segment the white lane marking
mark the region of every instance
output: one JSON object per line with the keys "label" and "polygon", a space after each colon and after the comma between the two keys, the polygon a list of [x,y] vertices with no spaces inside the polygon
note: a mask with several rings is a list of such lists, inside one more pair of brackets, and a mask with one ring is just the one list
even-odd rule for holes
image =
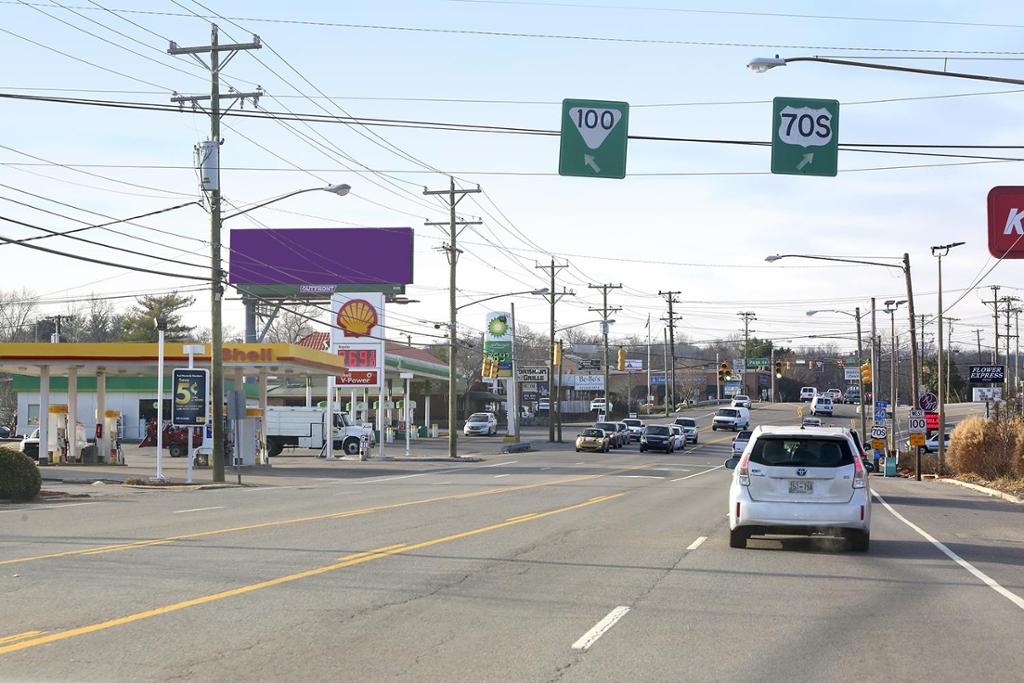
{"label": "white lane marking", "polygon": [[542,466],[541,471],[544,471],[552,469],[551,467],[543,467]]}
{"label": "white lane marking", "polygon": [[505,473],[507,474],[494,475],[494,478],[501,478],[506,477],[511,475],[509,474]]}
{"label": "white lane marking", "polygon": [[435,474],[448,473],[470,469],[479,469],[503,466],[513,464],[519,462],[515,460],[479,466],[450,468],[446,468],[421,472],[412,474],[389,477],[385,477],[369,478],[352,481],[352,483],[374,483],[392,481]]}
{"label": "white lane marking", "polygon": [[631,609],[627,606],[618,606],[596,624],[589,630],[571,646],[573,650],[585,651],[591,647],[594,643]]}
{"label": "white lane marking", "polygon": [[225,509],[225,506],[213,506],[209,507],[205,507],[190,509],[180,510],[172,512],[172,514],[179,514],[195,512],[215,510],[221,509]]}
{"label": "white lane marking", "polygon": [[586,464],[585,461],[579,461],[581,462],[577,462],[574,464],[579,465]]}
{"label": "white lane marking", "polygon": [[28,512],[38,510],[48,510],[82,506],[87,505],[95,504],[101,501],[93,501],[89,502],[75,503],[60,505],[48,505],[30,506],[1,510],[0,512]]}
{"label": "white lane marking", "polygon": [[273,486],[250,488],[244,488],[240,490],[247,492],[256,492],[271,491],[291,489],[298,488],[300,485],[290,485],[286,486]]}
{"label": "white lane marking", "polygon": [[510,461],[499,463],[497,463],[480,466],[479,468],[485,468],[496,467],[513,464],[519,462],[516,460],[512,460],[514,461]]}
{"label": "white lane marking", "polygon": [[932,544],[953,561],[962,567],[985,584],[1020,608],[1024,610],[1024,599],[1003,587],[990,577],[976,568],[918,526],[898,512],[877,493],[872,490],[872,494],[893,515]]}
{"label": "white lane marking", "polygon": [[664,477],[653,475],[616,475],[620,478],[648,478],[661,479]]}
{"label": "white lane marking", "polygon": [[724,467],[724,465],[720,465],[700,472],[671,480],[671,482],[676,482],[688,479],[706,474],[706,473],[720,469]]}
{"label": "white lane marking", "polygon": [[685,549],[690,550],[695,550],[708,539],[706,536],[700,536],[694,541]]}
{"label": "white lane marking", "polygon": [[447,485],[451,483],[450,481],[444,481],[440,482],[434,482],[434,485]]}

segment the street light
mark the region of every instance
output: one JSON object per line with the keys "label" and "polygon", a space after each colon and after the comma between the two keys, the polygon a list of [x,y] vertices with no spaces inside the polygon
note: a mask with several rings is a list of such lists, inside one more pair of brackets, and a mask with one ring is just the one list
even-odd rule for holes
{"label": "street light", "polygon": [[549,288],[539,288],[541,289],[527,290],[500,294],[469,302],[456,307],[457,311],[470,306],[492,300],[511,296],[522,295],[545,295],[549,293]]}
{"label": "street light", "polygon": [[[806,316],[812,316],[818,313],[832,313],[841,314],[853,317],[856,322],[856,329],[857,349],[858,359],[857,364],[859,369],[864,362],[863,355],[861,323],[862,317],[860,313],[860,308],[856,307],[854,313],[835,309],[807,310]],[[866,392],[863,386],[861,386],[860,395],[860,403],[861,431],[860,435],[862,441],[867,438],[866,411]]]}
{"label": "street light", "polygon": [[212,480],[219,483],[224,481],[224,424],[219,415],[224,402],[222,357],[220,351],[223,344],[222,311],[223,285],[220,252],[220,235],[222,223],[227,220],[290,197],[307,192],[325,190],[340,196],[346,195],[351,188],[346,184],[338,184],[320,188],[309,188],[288,193],[260,203],[226,216],[220,216],[220,198],[219,191],[214,192],[211,226],[211,350],[210,379],[212,386],[212,403],[216,417],[212,422]]}
{"label": "street light", "polygon": [[902,263],[897,264],[849,258],[813,255],[791,254],[779,254],[771,255],[765,258],[767,262],[772,263],[785,258],[798,258],[865,265],[869,265],[900,269],[904,274],[907,293],[908,313],[911,342],[911,365],[912,403],[916,402],[919,392],[919,361],[917,347],[917,336],[912,281],[909,254],[905,252],[902,257]]}
{"label": "street light", "polygon": [[948,77],[1020,85],[1024,85],[1024,80],[1009,78],[959,72],[943,71],[891,65],[844,60],[816,56],[783,58],[777,55],[772,58],[761,57],[753,59],[747,64],[748,68],[756,73],[763,73],[773,68],[783,66],[795,62],[814,62],[871,69]]}
{"label": "street light", "polygon": [[[951,249],[966,244],[962,241],[931,247],[931,254],[937,258],[938,270],[938,331],[937,384],[939,422],[938,443],[937,476],[941,476],[941,471],[944,457],[945,415],[945,394],[943,387],[944,364],[943,359],[943,297],[942,274],[942,258],[947,255]],[[918,478],[920,478],[920,462],[918,462]]]}
{"label": "street light", "polygon": [[896,449],[896,438],[895,434],[897,409],[896,380],[896,352],[894,315],[899,306],[908,302],[905,300],[886,300],[883,312],[890,314],[891,328],[890,385],[890,395],[892,411],[891,448],[894,452]]}

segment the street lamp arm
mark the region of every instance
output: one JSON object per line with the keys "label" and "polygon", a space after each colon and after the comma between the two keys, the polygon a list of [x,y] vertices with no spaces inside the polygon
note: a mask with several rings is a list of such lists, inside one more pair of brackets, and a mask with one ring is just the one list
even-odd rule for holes
{"label": "street lamp arm", "polygon": [[546,287],[541,289],[529,290],[516,292],[504,293],[469,302],[456,307],[456,311],[461,310],[467,307],[488,301],[501,298],[512,296],[529,294],[532,295],[540,295],[547,294],[549,290]]}
{"label": "street lamp arm", "polygon": [[810,61],[845,66],[849,66],[880,70],[892,71],[957,78],[963,79],[1003,83],[1017,85],[1024,85],[1024,80],[986,75],[918,68],[836,59],[824,57],[813,56],[811,57],[801,57],[785,58],[781,60],[784,64],[802,61]]}
{"label": "street lamp arm", "polygon": [[766,262],[774,262],[786,258],[799,258],[857,264],[896,268],[904,271],[904,265],[861,260],[845,258],[794,254],[777,254],[766,257]]}
{"label": "street lamp arm", "polygon": [[303,193],[318,191],[326,191],[331,192],[339,196],[343,196],[349,192],[350,188],[347,184],[342,184],[338,185],[330,185],[326,187],[308,188],[294,191],[268,200],[249,207],[240,211],[222,217],[222,222],[266,206]]}

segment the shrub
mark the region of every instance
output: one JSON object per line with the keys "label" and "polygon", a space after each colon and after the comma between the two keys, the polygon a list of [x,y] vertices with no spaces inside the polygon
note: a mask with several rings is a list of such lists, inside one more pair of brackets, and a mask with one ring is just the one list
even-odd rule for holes
{"label": "shrub", "polygon": [[41,486],[41,476],[37,466],[33,460],[20,451],[5,447],[0,447],[0,499],[10,499],[18,501],[32,500],[39,493]]}
{"label": "shrub", "polygon": [[1024,453],[1024,421],[1019,417],[986,420],[980,417],[970,417],[959,424],[953,432],[948,453],[947,464],[957,473],[972,473],[989,480],[1010,476],[1021,476],[1024,472],[1022,457]]}

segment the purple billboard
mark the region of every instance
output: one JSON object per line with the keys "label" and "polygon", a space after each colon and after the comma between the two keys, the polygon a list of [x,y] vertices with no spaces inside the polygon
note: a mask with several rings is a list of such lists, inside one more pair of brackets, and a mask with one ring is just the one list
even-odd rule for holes
{"label": "purple billboard", "polygon": [[408,227],[389,228],[248,229],[231,229],[230,234],[228,282],[238,285],[288,285],[300,287],[343,285],[405,285],[413,282],[413,229]]}

